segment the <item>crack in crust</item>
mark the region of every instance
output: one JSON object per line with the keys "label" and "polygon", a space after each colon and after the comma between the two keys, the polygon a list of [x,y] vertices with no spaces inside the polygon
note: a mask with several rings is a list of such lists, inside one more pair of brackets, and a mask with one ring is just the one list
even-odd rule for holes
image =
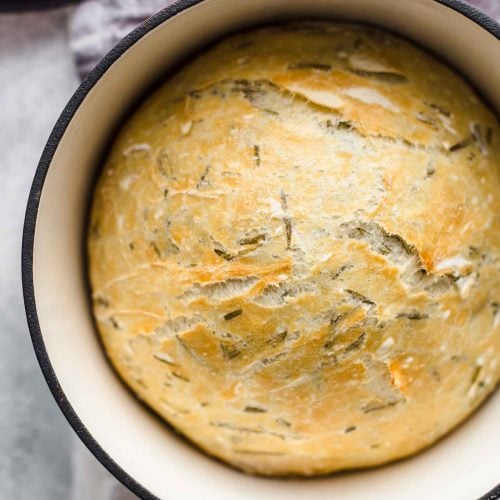
{"label": "crack in crust", "polygon": [[417,248],[403,239],[400,235],[390,233],[374,220],[369,222],[357,220],[341,223],[337,236],[342,239],[347,238],[366,241],[372,250],[385,257],[399,268],[402,281],[413,293],[424,290],[432,296],[440,295],[452,289],[456,289],[454,276],[448,275],[438,275],[428,272]]}
{"label": "crack in crust", "polygon": [[[310,100],[299,92],[292,90],[270,80],[266,79],[251,80],[243,79],[225,80],[223,79],[213,83],[199,91],[200,95],[206,92],[214,93],[222,99],[233,93],[240,94],[256,108],[269,115],[274,119],[281,121],[286,121],[306,111],[315,111],[313,116],[318,127],[331,132],[340,131],[356,135],[364,139],[370,138],[395,144],[400,144],[406,148],[431,152],[438,152],[447,157],[451,149],[443,145],[428,145],[415,141],[411,141],[402,137],[395,137],[387,135],[362,133],[355,123],[348,121],[339,109]],[[260,148],[258,145],[255,154],[257,166],[261,164]],[[486,142],[476,139],[476,142],[482,146]],[[378,73],[378,78],[383,78],[382,74]],[[478,136],[476,127],[476,138]]]}

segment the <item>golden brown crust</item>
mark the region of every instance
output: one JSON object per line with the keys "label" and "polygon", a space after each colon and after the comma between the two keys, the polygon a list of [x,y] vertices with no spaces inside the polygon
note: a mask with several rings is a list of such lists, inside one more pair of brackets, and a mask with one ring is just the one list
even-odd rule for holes
{"label": "golden brown crust", "polygon": [[499,280],[500,129],[496,120],[462,79],[430,56],[402,40],[373,29],[331,24],[290,24],[237,35],[221,43],[184,68],[151,97],[127,123],[114,144],[95,192],[89,235],[89,256],[95,315],[108,355],[123,378],[143,400],[203,449],[247,471],[265,474],[312,474],[378,464],[402,457],[429,445],[466,417],[494,388],[500,377]]}

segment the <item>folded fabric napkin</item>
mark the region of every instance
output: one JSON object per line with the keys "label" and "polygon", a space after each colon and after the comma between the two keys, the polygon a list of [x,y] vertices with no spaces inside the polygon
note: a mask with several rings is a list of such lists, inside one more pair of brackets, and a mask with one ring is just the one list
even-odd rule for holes
{"label": "folded fabric napkin", "polygon": [[[74,54],[76,65],[82,79],[113,46],[139,24],[159,10],[175,2],[175,0],[89,0],[80,4],[74,11],[69,25],[70,46]],[[89,453],[85,451],[80,443],[75,443],[73,460],[74,468],[74,476],[72,500],[130,500],[136,498],[108,474]],[[487,13],[495,19],[500,20],[500,0],[470,0],[470,3]]]}
{"label": "folded fabric napkin", "polygon": [[80,75],[84,77],[111,48],[115,45],[126,35],[146,19],[163,8],[175,2],[175,0],[90,0],[82,3],[76,8],[70,20],[69,30],[70,38],[70,47],[74,54],[76,65]]}
{"label": "folded fabric napkin", "polygon": [[[175,0],[89,0],[80,4],[75,10],[70,22],[70,45],[75,57],[75,62],[80,75],[84,77],[113,46],[134,28],[146,19],[163,8],[175,2]],[[469,3],[477,7],[496,19],[500,21],[500,0],[470,0]]]}

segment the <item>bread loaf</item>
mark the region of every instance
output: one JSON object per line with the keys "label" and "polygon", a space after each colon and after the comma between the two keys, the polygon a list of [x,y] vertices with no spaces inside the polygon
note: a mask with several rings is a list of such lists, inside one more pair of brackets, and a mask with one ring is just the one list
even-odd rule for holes
{"label": "bread loaf", "polygon": [[89,267],[95,319],[108,355],[119,374],[140,398],[190,440],[210,454],[248,472],[269,475],[311,475],[384,463],[426,448],[466,418],[494,389],[500,377],[499,280],[500,128],[497,120],[463,79],[443,63],[408,42],[377,29],[329,23],[294,23],[250,31],[228,38],[195,59],[167,81],[127,121],[113,145],[95,190],[88,236]]}

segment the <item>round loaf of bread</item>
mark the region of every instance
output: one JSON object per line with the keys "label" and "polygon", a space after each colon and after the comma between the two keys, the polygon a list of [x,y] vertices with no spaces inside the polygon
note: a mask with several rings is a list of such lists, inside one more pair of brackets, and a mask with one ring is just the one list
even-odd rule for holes
{"label": "round loaf of bread", "polygon": [[404,40],[372,28],[322,23],[299,23],[259,29],[228,38],[194,60],[165,83],[127,122],[112,147],[95,191],[88,237],[90,276],[95,317],[105,348],[116,370],[137,395],[182,434],[210,454],[246,471],[267,475],[310,475],[383,463],[412,454],[434,442],[468,416],[493,391],[499,379],[500,128],[497,120],[463,79],[440,61]]}

